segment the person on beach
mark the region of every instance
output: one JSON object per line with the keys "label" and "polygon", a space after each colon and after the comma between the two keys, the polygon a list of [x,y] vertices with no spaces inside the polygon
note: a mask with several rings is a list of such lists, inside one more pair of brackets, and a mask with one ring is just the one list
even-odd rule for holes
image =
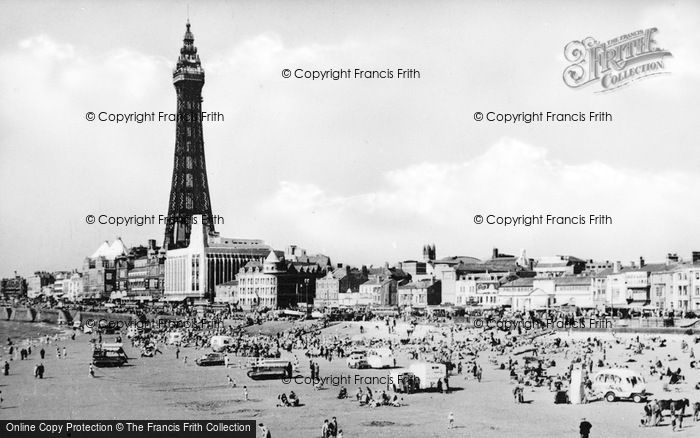
{"label": "person on beach", "polygon": [[321,438],[329,438],[330,436],[329,430],[330,428],[328,419],[325,419],[323,425],[322,424]]}
{"label": "person on beach", "polygon": [[650,402],[647,402],[644,407],[644,414],[645,418],[643,422],[644,425],[648,427],[652,425],[652,420],[653,410]]}
{"label": "person on beach", "polygon": [[261,434],[262,438],[271,438],[271,433],[267,427],[262,423],[259,423],[259,427]]}
{"label": "person on beach", "polygon": [[454,420],[455,418],[453,412],[450,412],[448,415],[448,429],[453,429],[454,427]]}
{"label": "person on beach", "polygon": [[90,363],[89,366],[89,374],[91,378],[94,378],[95,376],[94,367],[92,363]]}
{"label": "person on beach", "polygon": [[176,359],[179,359],[180,349],[178,345],[175,352],[176,356]]}
{"label": "person on beach", "polygon": [[336,417],[334,416],[331,421],[329,425],[329,430],[331,437],[336,438],[338,433],[338,425]]}
{"label": "person on beach", "polygon": [[244,397],[244,401],[248,401],[249,399],[249,394],[246,386],[243,387]]}
{"label": "person on beach", "polygon": [[652,414],[653,418],[652,423],[653,426],[658,426],[661,420],[661,409],[657,399],[654,399],[654,400],[652,404]]}
{"label": "person on beach", "polygon": [[589,438],[590,432],[590,431],[592,427],[591,423],[586,420],[586,418],[582,418],[582,420],[579,426],[580,437],[583,438]]}
{"label": "person on beach", "polygon": [[4,375],[7,376],[9,375],[10,366],[8,361],[5,361],[4,366]]}
{"label": "person on beach", "polygon": [[67,358],[67,350],[65,346],[64,346],[62,350],[62,358],[65,359]]}
{"label": "person on beach", "polygon": [[43,360],[45,357],[45,351],[43,347],[42,347],[40,351],[40,358]]}

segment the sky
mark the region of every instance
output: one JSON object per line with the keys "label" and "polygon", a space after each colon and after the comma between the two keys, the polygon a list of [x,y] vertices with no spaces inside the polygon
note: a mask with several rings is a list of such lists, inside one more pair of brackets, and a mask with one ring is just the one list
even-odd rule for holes
{"label": "sky", "polygon": [[[226,237],[260,238],[279,250],[292,243],[330,256],[334,262],[371,265],[420,258],[423,243],[435,243],[438,257],[465,255],[487,258],[494,247],[513,255],[525,248],[530,257],[566,254],[596,260],[662,260],[669,251],[687,257],[700,247],[698,232],[700,173],[697,133],[700,92],[700,3],[690,1],[658,2],[550,1],[433,2],[421,1],[240,1],[226,2],[204,1],[189,5],[189,17],[206,77],[203,93],[203,110],[223,113],[224,121],[204,123],[204,140],[213,212],[225,220],[216,230]],[[128,247],[163,238],[164,226],[122,227],[86,223],[86,215],[126,216],[167,214],[175,136],[175,123],[118,124],[85,120],[86,113],[175,112],[176,97],[171,78],[188,17],[187,1],[6,2],[0,17],[0,56],[4,61],[0,97],[0,276],[76,268],[104,241],[121,237]],[[656,42],[674,55],[665,59],[666,73],[609,93],[595,93],[592,88],[570,89],[563,82],[565,44],[591,36],[602,41],[650,27],[657,27]],[[474,121],[474,112],[611,112],[613,122],[516,124]],[[475,215],[611,215],[613,225],[506,227],[473,223]],[[282,69],[419,69],[420,79],[314,81],[281,77]]]}

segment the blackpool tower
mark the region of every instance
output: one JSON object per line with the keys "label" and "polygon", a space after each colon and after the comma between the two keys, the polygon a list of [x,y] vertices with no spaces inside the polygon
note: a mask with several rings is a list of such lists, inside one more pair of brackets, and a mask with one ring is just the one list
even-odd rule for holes
{"label": "blackpool tower", "polygon": [[[165,231],[164,248],[169,249],[188,247],[192,226],[203,226],[205,233],[214,231],[214,224],[206,170],[202,124],[202,102],[201,91],[204,84],[204,74],[188,20],[180,55],[173,73],[173,81],[177,95],[177,115],[175,151],[168,215]],[[203,224],[192,224],[192,215],[202,215]]]}

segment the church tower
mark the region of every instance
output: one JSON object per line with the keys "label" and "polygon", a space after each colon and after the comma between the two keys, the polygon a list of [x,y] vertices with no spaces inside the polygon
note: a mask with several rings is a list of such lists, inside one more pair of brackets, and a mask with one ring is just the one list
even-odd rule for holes
{"label": "church tower", "polygon": [[[204,227],[204,237],[209,232],[214,231],[214,225],[206,170],[202,123],[202,100],[201,93],[204,83],[204,74],[188,19],[180,55],[173,73],[173,81],[177,96],[177,114],[175,152],[168,215],[165,232],[164,248],[169,249],[188,247],[192,225]],[[203,223],[192,224],[192,215],[201,215]]]}

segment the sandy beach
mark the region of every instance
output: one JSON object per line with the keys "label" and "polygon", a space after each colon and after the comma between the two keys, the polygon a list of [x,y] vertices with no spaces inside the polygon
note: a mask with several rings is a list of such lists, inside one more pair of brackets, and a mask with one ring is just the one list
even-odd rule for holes
{"label": "sandy beach", "polygon": [[[499,370],[488,362],[486,352],[477,361],[483,368],[482,382],[459,375],[451,376],[450,384],[455,390],[449,394],[425,393],[404,395],[404,407],[361,407],[354,399],[358,378],[364,383],[367,378],[386,376],[388,370],[350,370],[343,359],[319,359],[321,375],[343,379],[351,397],[343,401],[336,398],[339,387],[329,386],[322,390],[315,390],[312,385],[301,383],[284,384],[280,381],[253,381],[245,375],[244,365],[248,359],[231,357],[232,367],[198,367],[193,361],[207,349],[182,348],[179,360],[175,358],[175,347],[161,347],[163,354],[152,358],[141,358],[138,351],[125,342],[125,349],[130,358],[129,365],[121,368],[96,368],[96,378],[89,377],[88,368],[91,358],[90,335],[80,334],[73,341],[64,333],[59,341],[34,347],[29,360],[11,360],[10,376],[0,376],[0,386],[5,400],[0,413],[1,418],[26,419],[253,419],[269,425],[274,436],[299,437],[319,436],[323,419],[336,416],[345,437],[388,435],[400,437],[469,437],[536,436],[549,437],[578,436],[578,424],[583,416],[593,424],[592,437],[663,436],[673,434],[667,417],[664,426],[652,428],[639,427],[643,404],[622,401],[611,403],[599,401],[583,405],[554,405],[554,394],[546,388],[526,388],[525,397],[530,403],[514,404],[507,370]],[[700,354],[700,344],[694,344],[691,336],[663,336],[668,342],[666,347],[633,356],[623,343],[634,335],[618,335],[621,342],[608,351],[608,362],[623,364],[639,371],[650,360],[661,360],[673,369],[682,368],[687,382],[673,386],[672,392],[664,392],[660,381],[647,379],[652,398],[690,398],[691,403],[700,400],[700,392],[692,388],[700,379],[700,370],[689,368],[689,355],[681,353],[681,340],[685,339]],[[296,408],[276,407],[278,393],[297,392],[303,406]],[[324,330],[328,334],[359,335],[359,324],[342,323]],[[38,349],[46,349],[45,379],[34,379],[33,367],[40,362]],[[690,408],[686,413],[682,435],[696,436],[700,422],[693,424]],[[594,336],[615,342],[611,334],[568,334],[564,332],[555,334],[565,340]],[[300,359],[299,375],[308,376],[308,360],[301,351],[293,351]],[[562,356],[556,358],[557,370],[563,371],[570,363]],[[456,428],[447,430],[447,420],[449,412],[454,412]],[[364,336],[382,335],[383,328],[370,328]],[[67,349],[67,358],[57,358],[56,346]],[[406,366],[410,360],[400,352],[397,365]],[[237,388],[228,385],[227,374],[237,381]],[[244,402],[243,385],[248,387],[250,400]],[[364,385],[376,390],[384,389],[380,385]],[[5,347],[1,361],[9,359]],[[1,333],[4,344],[8,335]],[[105,341],[110,341],[114,336],[105,336]],[[637,362],[625,363],[631,357]]]}

